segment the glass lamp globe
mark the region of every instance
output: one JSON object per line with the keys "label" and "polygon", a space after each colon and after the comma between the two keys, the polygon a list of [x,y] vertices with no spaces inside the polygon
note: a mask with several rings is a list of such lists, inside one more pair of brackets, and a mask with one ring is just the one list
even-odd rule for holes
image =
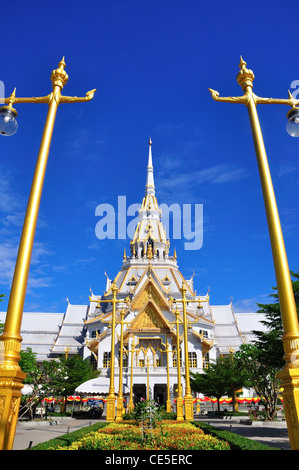
{"label": "glass lamp globe", "polygon": [[299,137],[299,108],[293,108],[287,113],[287,117],[288,121],[286,127],[287,133],[293,137]]}
{"label": "glass lamp globe", "polygon": [[5,136],[9,136],[13,135],[17,132],[18,126],[18,124],[16,120],[17,114],[17,113],[13,108],[6,106],[4,106],[0,108],[0,134]]}

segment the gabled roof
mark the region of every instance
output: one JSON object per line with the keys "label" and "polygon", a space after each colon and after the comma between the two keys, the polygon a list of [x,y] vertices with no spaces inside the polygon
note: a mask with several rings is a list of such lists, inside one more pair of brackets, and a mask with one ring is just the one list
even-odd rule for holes
{"label": "gabled roof", "polygon": [[139,313],[133,321],[130,328],[130,332],[149,331],[160,331],[166,329],[171,332],[171,326],[159,308],[153,300],[148,300],[146,306]]}
{"label": "gabled roof", "polygon": [[170,305],[165,295],[158,286],[154,277],[150,274],[148,278],[145,281],[143,285],[139,284],[139,292],[136,285],[136,290],[135,295],[132,300],[131,306],[131,310],[139,310],[149,299],[153,299],[156,305],[161,309],[169,309]]}

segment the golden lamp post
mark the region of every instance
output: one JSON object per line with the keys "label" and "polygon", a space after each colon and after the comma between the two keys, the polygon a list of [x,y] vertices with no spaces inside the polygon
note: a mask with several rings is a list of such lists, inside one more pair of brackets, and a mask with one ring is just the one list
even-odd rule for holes
{"label": "golden lamp post", "polygon": [[19,364],[22,338],[20,332],[32,251],[38,215],[47,162],[57,109],[60,103],[70,103],[90,101],[93,97],[95,90],[87,92],[85,97],[81,98],[77,97],[62,96],[61,92],[68,79],[65,69],[64,57],[59,63],[57,69],[51,73],[52,91],[49,95],[42,97],[20,98],[15,96],[15,89],[10,97],[4,99],[4,105],[0,109],[0,134],[8,136],[16,132],[18,126],[16,120],[17,112],[13,107],[17,103],[48,103],[48,111],[41,142],[26,212],[12,284],[3,334],[0,338],[0,346],[4,359],[0,364],[0,450],[11,450],[13,445],[21,397],[21,391],[26,374],[21,371]]}
{"label": "golden lamp post", "polygon": [[177,419],[177,421],[181,421],[180,422],[184,421],[184,409],[182,392],[181,377],[181,360],[180,347],[180,343],[179,324],[183,322],[180,319],[180,313],[177,307],[176,308],[175,314],[176,316],[176,320],[177,321],[173,322],[176,326],[176,335],[177,339],[176,343],[177,365],[177,377],[178,383],[176,403]]}
{"label": "golden lamp post", "polygon": [[121,320],[118,322],[121,326],[120,341],[120,355],[119,359],[120,363],[119,370],[119,389],[117,401],[116,422],[122,422],[123,420],[123,382],[122,384],[123,376],[123,329],[125,324],[131,324],[131,322],[128,322],[124,321],[125,311],[124,307],[122,307],[120,314]]}
{"label": "golden lamp post", "polygon": [[[193,397],[191,393],[190,381],[189,364],[188,339],[188,328],[191,323],[197,323],[197,321],[193,322],[187,320],[187,312],[186,307],[187,303],[193,302],[198,303],[198,308],[201,309],[202,307],[199,299],[187,299],[186,294],[187,290],[185,282],[183,282],[181,287],[182,299],[175,299],[171,298],[171,301],[175,303],[180,301],[183,305],[183,315],[184,337],[184,343],[185,365],[185,394],[184,398],[185,406],[185,421],[192,421],[194,418],[193,401]],[[179,393],[179,387],[178,389],[178,395]],[[178,330],[178,324],[177,327]]]}
{"label": "golden lamp post", "polygon": [[114,422],[115,418],[115,401],[116,399],[114,382],[115,360],[115,337],[116,315],[116,304],[124,301],[117,298],[118,289],[114,281],[111,288],[112,292],[112,299],[101,300],[103,299],[94,300],[89,297],[89,300],[93,302],[97,302],[99,307],[102,303],[112,303],[112,310],[111,333],[111,348],[110,371],[110,378],[109,393],[107,397],[107,403],[106,422]]}
{"label": "golden lamp post", "polygon": [[170,389],[170,385],[169,366],[169,354],[170,352],[168,340],[167,335],[166,337],[166,344],[162,342],[161,344],[165,347],[166,356],[167,364],[166,363],[167,371],[167,391],[166,406],[166,410],[167,412],[171,412],[171,408]]}
{"label": "golden lamp post", "polygon": [[133,365],[134,358],[135,346],[134,337],[131,344],[131,350],[128,351],[128,353],[131,353],[131,365],[130,384],[130,395],[128,407],[130,413],[134,408],[133,393],[133,371],[134,363]]}
{"label": "golden lamp post", "polygon": [[149,358],[147,358],[147,391],[146,398],[149,402],[149,397],[150,399],[149,394]]}
{"label": "golden lamp post", "polygon": [[284,334],[282,339],[284,350],[285,365],[279,376],[282,380],[284,406],[291,448],[299,451],[299,328],[298,317],[283,236],[269,167],[256,107],[257,104],[284,104],[292,107],[287,114],[288,121],[287,126],[288,133],[293,136],[299,136],[299,100],[295,100],[289,91],[289,99],[260,98],[253,93],[253,85],[254,75],[253,71],[247,68],[247,63],[241,58],[239,66],[240,70],[237,75],[237,81],[244,92],[243,96],[235,97],[220,97],[218,92],[210,89],[211,95],[215,101],[244,104],[247,108],[249,116],[265,205],[277,284]]}

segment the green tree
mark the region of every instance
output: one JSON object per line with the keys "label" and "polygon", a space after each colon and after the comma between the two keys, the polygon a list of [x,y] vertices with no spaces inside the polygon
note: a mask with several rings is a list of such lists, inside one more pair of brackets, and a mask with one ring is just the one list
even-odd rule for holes
{"label": "green tree", "polygon": [[191,389],[195,391],[203,394],[208,397],[215,397],[217,400],[217,407],[220,412],[220,399],[226,392],[226,385],[223,380],[221,372],[217,365],[210,364],[208,368],[202,373],[190,373],[190,381]]}
{"label": "green tree", "polygon": [[36,355],[32,350],[32,349],[27,347],[26,350],[21,350],[20,353],[20,358],[19,365],[22,371],[26,373],[26,377],[24,381],[25,384],[33,384],[36,380],[36,376],[40,374],[36,359]]}
{"label": "green tree", "polygon": [[[272,287],[273,293],[269,295],[276,301],[266,304],[257,304],[259,308],[258,312],[263,314],[266,318],[260,322],[267,327],[267,331],[253,331],[256,339],[249,345],[242,345],[236,356],[241,360],[242,367],[246,370],[250,377],[251,386],[262,400],[266,412],[267,418],[271,420],[275,417],[278,397],[281,383],[277,376],[278,372],[285,364],[282,338],[284,334],[278,295],[276,287]],[[297,309],[299,313],[299,272],[291,272],[293,290]]]}
{"label": "green tree", "polygon": [[281,382],[278,378],[277,374],[280,369],[269,363],[265,363],[261,362],[265,356],[264,351],[260,349],[260,345],[254,344],[245,344],[241,346],[239,351],[235,355],[239,360],[239,362],[248,375],[250,387],[254,389],[257,394],[261,399],[261,403],[265,408],[266,418],[269,420],[273,420],[276,415],[276,411],[277,403]]}
{"label": "green tree", "polygon": [[[59,359],[60,366],[64,372],[64,380],[60,384],[60,394],[66,397],[73,394],[76,388],[84,382],[96,377],[100,374],[100,370],[94,370],[88,358],[84,360],[80,355],[75,355],[66,357],[62,355]],[[65,407],[66,405],[66,399],[65,401]]]}
{"label": "green tree", "polygon": [[247,384],[248,378],[246,372],[243,368],[240,368],[238,360],[231,354],[220,358],[219,357],[215,363],[211,363],[207,369],[205,369],[203,373],[190,374],[190,381],[192,389],[209,397],[214,397],[217,399],[218,411],[220,411],[220,399],[223,395],[227,395],[233,397],[233,409],[235,412],[235,395],[237,390],[238,390]]}
{"label": "green tree", "polygon": [[68,395],[73,394],[76,388],[85,381],[89,380],[98,376],[100,372],[93,369],[89,359],[84,360],[81,356],[77,355],[73,355],[66,358],[62,355],[59,359],[61,367],[63,367],[65,374],[67,378],[61,386],[61,394]]}
{"label": "green tree", "polygon": [[24,397],[20,413],[29,413],[30,418],[34,419],[36,409],[42,402],[42,400],[48,396],[58,396],[61,392],[61,385],[65,379],[65,372],[58,362],[54,361],[45,361],[40,365],[37,364],[36,359],[36,355],[30,347],[25,350],[20,352],[20,356],[21,358],[19,364],[22,371],[26,373],[26,377],[24,381],[25,385],[27,384],[31,386],[31,391],[28,397]]}
{"label": "green tree", "polygon": [[[256,338],[254,344],[260,349],[259,360],[260,362],[266,365],[271,365],[279,369],[283,367],[285,362],[283,358],[284,354],[282,336],[284,335],[278,294],[276,286],[271,289],[274,291],[269,297],[275,299],[275,302],[266,304],[256,304],[259,308],[258,312],[263,314],[266,319],[260,322],[267,327],[267,332],[259,331],[253,331]],[[291,272],[293,290],[297,308],[297,312],[299,312],[299,272]]]}

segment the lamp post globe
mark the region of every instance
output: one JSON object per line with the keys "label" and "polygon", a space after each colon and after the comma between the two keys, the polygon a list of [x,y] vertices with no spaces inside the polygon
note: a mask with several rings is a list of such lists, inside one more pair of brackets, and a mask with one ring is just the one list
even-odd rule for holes
{"label": "lamp post globe", "polygon": [[5,136],[9,136],[13,135],[17,132],[18,126],[17,119],[16,121],[17,115],[17,113],[15,109],[9,106],[4,106],[0,108],[0,134]]}
{"label": "lamp post globe", "polygon": [[286,129],[289,135],[293,137],[299,137],[299,108],[295,107],[293,107],[289,112],[288,110],[287,117],[288,121],[286,125]]}

